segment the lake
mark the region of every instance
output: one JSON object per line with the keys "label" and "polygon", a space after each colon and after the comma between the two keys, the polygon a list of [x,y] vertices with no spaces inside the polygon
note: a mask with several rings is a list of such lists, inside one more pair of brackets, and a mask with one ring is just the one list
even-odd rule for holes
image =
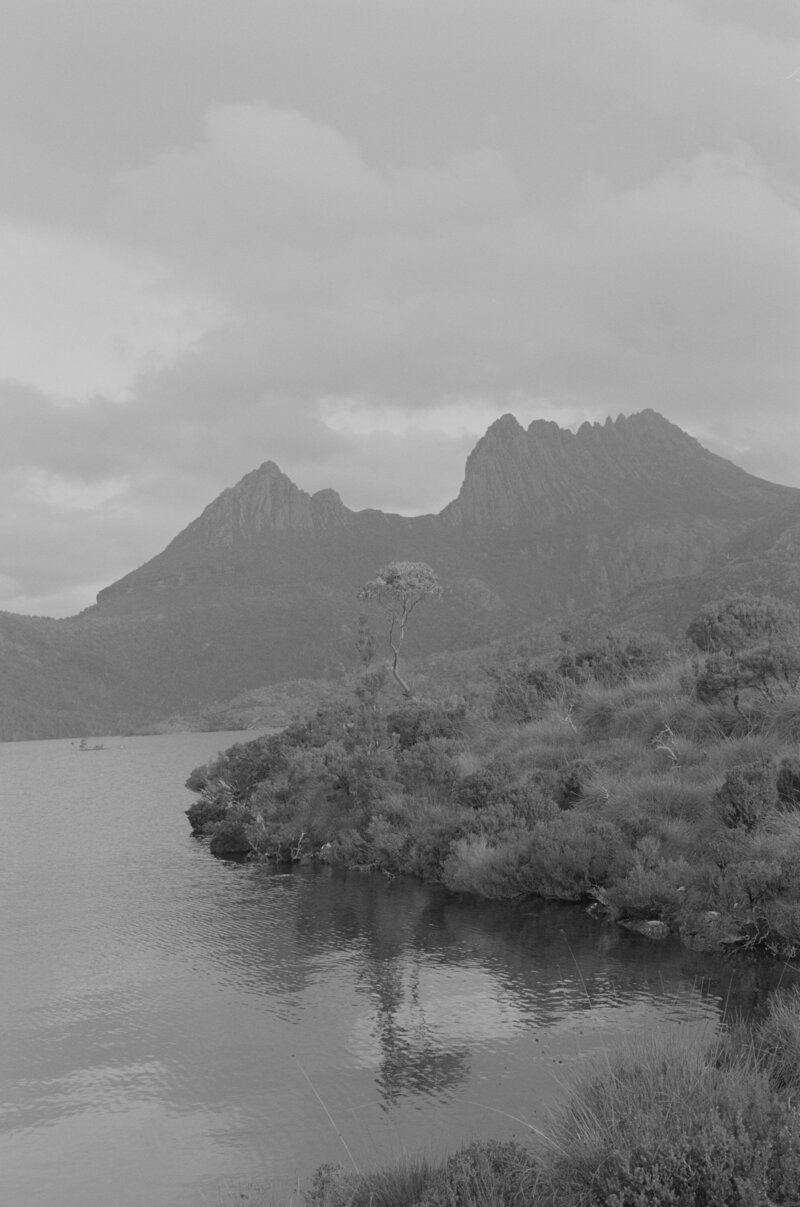
{"label": "lake", "polygon": [[573,1075],[633,1030],[666,1027],[714,1030],[726,1009],[750,1010],[781,972],[730,964],[596,923],[577,907],[530,903],[513,907],[466,901],[407,880],[305,867],[288,874],[216,861],[191,833],[183,812],[193,798],[182,787],[188,771],[243,735],[214,733],[104,739],[104,749],[83,751],[71,740],[0,744],[0,917],[0,1180],[8,1207],[205,1207],[253,1181],[286,1191],[324,1160],[370,1166],[412,1149],[442,1154],[473,1138],[526,1136],[526,1122],[540,1127]]}

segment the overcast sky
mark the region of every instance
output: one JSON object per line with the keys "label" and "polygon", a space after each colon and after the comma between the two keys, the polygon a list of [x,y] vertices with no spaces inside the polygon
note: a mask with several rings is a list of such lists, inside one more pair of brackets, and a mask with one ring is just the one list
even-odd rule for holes
{"label": "overcast sky", "polygon": [[511,410],[524,424],[543,416],[567,426],[653,407],[713,449],[761,476],[800,487],[800,5],[797,0],[0,0],[0,123],[5,165],[0,181],[0,610],[68,615],[93,602],[97,590],[154,555],[219,492],[270,458],[307,491],[334,486],[348,505],[414,512],[436,511],[459,491],[466,454],[494,417]]}

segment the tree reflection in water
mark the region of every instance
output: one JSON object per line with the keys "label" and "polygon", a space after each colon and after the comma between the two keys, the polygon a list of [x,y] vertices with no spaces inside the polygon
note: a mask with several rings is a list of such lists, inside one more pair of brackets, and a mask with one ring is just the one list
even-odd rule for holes
{"label": "tree reflection in water", "polygon": [[[357,990],[371,1006],[370,1040],[375,1044],[376,1086],[385,1109],[405,1095],[445,1095],[470,1076],[475,1043],[491,1044],[498,1032],[550,1033],[582,1018],[599,1028],[617,1018],[625,1026],[658,999],[662,1016],[696,1018],[698,1007],[719,1017],[751,1015],[778,982],[797,980],[796,974],[764,964],[740,962],[689,950],[676,940],[655,943],[591,919],[581,907],[536,901],[513,905],[457,898],[443,890],[406,879],[323,868],[302,868],[282,877],[258,867],[237,870],[239,893],[217,899],[216,931],[225,963],[246,988],[265,986],[296,1004],[325,984],[325,967],[340,954],[352,968]],[[471,975],[481,996],[477,1003],[447,997]]]}
{"label": "tree reflection in water", "polygon": [[365,958],[359,977],[368,988],[376,1007],[375,1036],[380,1046],[381,1056],[376,1082],[386,1104],[394,1103],[405,1091],[427,1094],[447,1091],[466,1079],[469,1073],[469,1050],[464,1046],[444,1047],[434,1036],[426,1020],[425,1003],[420,991],[420,951],[408,952],[392,942],[392,931],[381,924],[389,912],[376,900],[377,909],[368,911],[375,926],[367,930],[365,936]]}

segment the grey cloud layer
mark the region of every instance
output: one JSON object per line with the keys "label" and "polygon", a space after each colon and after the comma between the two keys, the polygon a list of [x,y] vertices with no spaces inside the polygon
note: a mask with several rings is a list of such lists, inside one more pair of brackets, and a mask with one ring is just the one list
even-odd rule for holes
{"label": "grey cloud layer", "polygon": [[[484,0],[314,0],[308,3],[202,0],[22,3],[8,0],[0,74],[16,117],[4,131],[19,169],[0,185],[0,219],[81,236],[157,269],[165,302],[196,298],[206,331],[132,379],[124,403],[97,396],[65,409],[24,381],[1,390],[0,491],[16,528],[0,528],[0,599],[55,598],[60,585],[103,581],[156,550],[214,494],[269,456],[310,489],[334,484],[349,504],[428,509],[455,492],[468,438],[463,431],[426,435],[412,425],[423,416],[489,398],[499,412],[536,400],[564,421],[653,406],[758,472],[800,484],[791,442],[800,439],[798,325],[800,317],[800,47],[796,4],[747,0]],[[65,481],[119,484],[102,507],[65,509],[36,490],[37,472]],[[47,514],[62,545],[69,524],[86,551],[69,570],[48,536]],[[325,419],[354,406],[374,420],[357,436]],[[392,436],[382,428],[381,414],[394,415]]]}

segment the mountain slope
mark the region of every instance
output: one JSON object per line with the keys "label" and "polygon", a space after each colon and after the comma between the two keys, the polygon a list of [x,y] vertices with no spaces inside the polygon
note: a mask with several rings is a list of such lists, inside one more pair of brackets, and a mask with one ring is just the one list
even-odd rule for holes
{"label": "mountain slope", "polygon": [[438,515],[409,518],[372,510],[350,511],[332,489],[308,495],[268,461],[219,496],[157,556],[100,593],[96,605],[68,621],[50,621],[0,614],[0,736],[6,739],[144,728],[170,713],[186,712],[263,684],[298,677],[330,677],[353,664],[358,587],[388,560],[424,560],[435,568],[445,588],[441,604],[418,610],[409,653],[468,647],[546,619],[563,619],[578,610],[602,608],[604,616],[647,617],[664,628],[682,622],[688,603],[753,584],[790,593],[796,589],[800,491],[762,481],[710,452],[652,410],[570,432],[537,420],[526,430],[509,414],[492,425],[469,456],[460,495]]}

